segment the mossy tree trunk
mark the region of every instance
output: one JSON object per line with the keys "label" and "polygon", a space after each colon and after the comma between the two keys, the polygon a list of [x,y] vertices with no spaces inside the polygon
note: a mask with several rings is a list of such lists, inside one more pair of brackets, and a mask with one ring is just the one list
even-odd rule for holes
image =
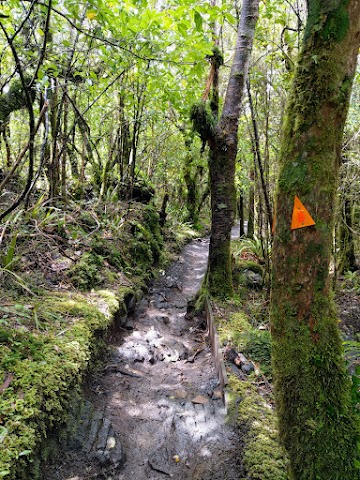
{"label": "mossy tree trunk", "polygon": [[212,217],[208,268],[206,280],[209,293],[214,296],[223,297],[231,295],[233,291],[231,265],[231,256],[230,252],[231,232],[236,206],[236,200],[234,180],[238,140],[238,125],[244,88],[249,64],[258,12],[259,0],[243,0],[233,63],[232,66],[222,113],[208,142],[210,148],[209,161]]}
{"label": "mossy tree trunk", "polygon": [[[273,252],[273,278],[271,308],[271,325],[273,340],[273,361],[276,398],[281,438],[289,454],[292,480],[355,480],[360,478],[360,472],[354,464],[358,452],[356,442],[359,426],[351,407],[350,382],[344,363],[336,313],[331,299],[329,269],[334,219],[333,215],[339,170],[342,136],[355,69],[360,39],[360,0],[338,0],[330,1],[308,0],[309,13],[300,58],[287,108],[283,134],[283,143],[276,206],[276,223]],[[290,226],[295,195],[297,195],[315,220],[316,225],[291,231]]]}

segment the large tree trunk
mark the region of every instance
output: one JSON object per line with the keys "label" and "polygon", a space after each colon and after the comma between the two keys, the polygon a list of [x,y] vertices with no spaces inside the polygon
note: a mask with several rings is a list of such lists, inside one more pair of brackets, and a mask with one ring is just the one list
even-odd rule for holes
{"label": "large tree trunk", "polygon": [[207,283],[208,290],[211,295],[225,297],[232,294],[233,290],[232,281],[230,245],[231,239],[231,228],[233,224],[236,202],[234,179],[238,140],[237,139],[239,119],[244,88],[249,64],[258,12],[259,0],[243,0],[241,15],[239,26],[234,58],[226,94],[223,110],[219,121],[214,129],[214,133],[208,141],[210,149],[209,162],[211,197],[212,216]]}
{"label": "large tree trunk", "polygon": [[[271,327],[273,339],[273,361],[276,398],[281,438],[289,454],[291,465],[291,478],[298,480],[355,480],[360,478],[360,472],[355,466],[355,458],[358,453],[356,443],[359,426],[354,418],[351,405],[349,376],[344,363],[337,319],[330,293],[329,268],[334,220],[333,216],[339,169],[342,136],[355,69],[360,39],[360,0],[339,0],[331,1],[308,0],[309,15],[299,62],[287,107],[276,206],[276,222],[273,253],[273,278],[271,308]],[[315,220],[316,225],[291,231],[291,221],[295,195],[297,195]]]}

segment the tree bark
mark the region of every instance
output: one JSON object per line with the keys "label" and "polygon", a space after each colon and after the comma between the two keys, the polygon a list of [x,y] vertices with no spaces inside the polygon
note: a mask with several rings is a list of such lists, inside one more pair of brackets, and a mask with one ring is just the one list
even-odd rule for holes
{"label": "tree bark", "polygon": [[206,279],[209,293],[214,296],[225,297],[233,293],[230,249],[231,235],[231,229],[234,218],[236,200],[234,180],[238,140],[238,123],[240,114],[244,88],[249,64],[258,12],[259,0],[244,0],[242,8],[234,56],[223,109],[221,116],[214,129],[214,133],[208,141],[210,149],[209,162],[211,197],[211,208],[212,212],[208,270]]}
{"label": "tree bark", "polygon": [[[309,14],[298,65],[285,116],[276,205],[276,222],[273,252],[273,277],[271,307],[271,326],[273,341],[273,364],[276,400],[281,438],[289,454],[292,480],[332,480],[359,479],[359,471],[354,464],[358,452],[355,440],[359,432],[359,423],[355,420],[350,395],[350,380],[344,363],[336,313],[331,299],[329,269],[334,219],[333,215],[339,171],[342,136],[355,69],[360,39],[360,0],[341,0],[331,1],[308,0]],[[316,225],[291,231],[290,226],[295,194],[299,197],[314,219]]]}

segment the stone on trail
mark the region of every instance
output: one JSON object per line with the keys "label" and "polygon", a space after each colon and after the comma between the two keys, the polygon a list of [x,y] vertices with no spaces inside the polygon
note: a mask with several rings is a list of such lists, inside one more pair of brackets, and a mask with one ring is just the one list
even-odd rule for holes
{"label": "stone on trail", "polygon": [[186,390],[179,390],[181,389],[174,391],[174,397],[178,399],[185,399],[187,398],[187,394]]}
{"label": "stone on trail", "polygon": [[209,400],[205,397],[201,395],[197,395],[192,399],[192,403],[197,404],[201,404],[203,405],[209,402]]}

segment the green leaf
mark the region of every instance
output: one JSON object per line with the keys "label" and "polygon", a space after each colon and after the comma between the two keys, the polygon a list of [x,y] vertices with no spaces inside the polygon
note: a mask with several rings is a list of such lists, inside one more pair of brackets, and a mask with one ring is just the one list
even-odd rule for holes
{"label": "green leaf", "polygon": [[203,30],[203,19],[201,15],[198,11],[195,11],[194,14],[194,21],[196,26],[196,30],[201,31]]}
{"label": "green leaf", "polygon": [[25,450],[21,452],[20,452],[18,456],[19,457],[25,456],[31,453],[31,450]]}
{"label": "green leaf", "polygon": [[6,254],[3,258],[2,262],[4,268],[9,268],[11,265],[14,259],[14,256],[17,238],[17,233],[15,233],[14,236],[13,236]]}

